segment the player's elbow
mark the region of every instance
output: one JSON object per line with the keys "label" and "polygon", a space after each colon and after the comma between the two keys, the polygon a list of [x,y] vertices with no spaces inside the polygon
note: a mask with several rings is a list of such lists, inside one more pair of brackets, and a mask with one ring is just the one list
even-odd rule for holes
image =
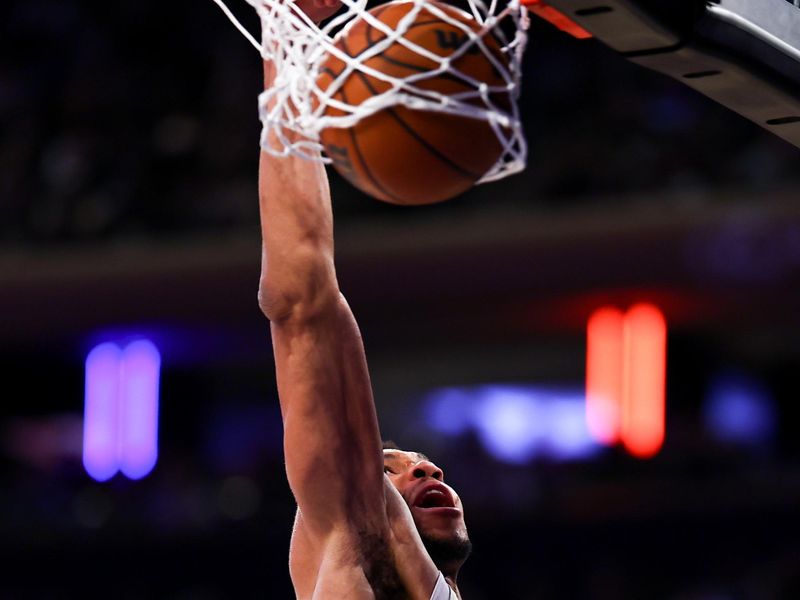
{"label": "player's elbow", "polygon": [[340,300],[340,293],[332,265],[325,261],[321,260],[303,264],[295,262],[291,268],[272,272],[268,264],[260,282],[258,296],[259,307],[264,315],[272,322],[279,322],[289,320],[308,320],[320,315]]}
{"label": "player's elbow", "polygon": [[339,294],[338,289],[325,290],[313,295],[307,294],[274,294],[266,292],[262,288],[259,292],[258,299],[260,308],[263,314],[273,323],[280,323],[288,321],[309,321],[318,317],[323,314],[338,302]]}

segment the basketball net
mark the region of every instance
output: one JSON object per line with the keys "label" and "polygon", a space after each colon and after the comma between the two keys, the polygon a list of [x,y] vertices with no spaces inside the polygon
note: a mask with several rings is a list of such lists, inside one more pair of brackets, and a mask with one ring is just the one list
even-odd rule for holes
{"label": "basketball net", "polygon": [[[502,156],[478,183],[496,180],[525,169],[527,147],[521,125],[517,103],[520,90],[522,56],[527,40],[528,14],[518,0],[467,0],[469,12],[477,25],[474,30],[426,0],[408,0],[415,5],[393,29],[368,13],[366,0],[344,0],[341,11],[320,26],[316,24],[290,0],[246,0],[256,9],[262,25],[261,44],[241,25],[222,0],[214,0],[239,30],[262,55],[274,64],[276,75],[273,85],[259,95],[259,115],[263,125],[260,144],[264,151],[277,156],[295,155],[309,160],[330,162],[320,141],[320,131],[328,127],[347,128],[383,109],[400,105],[416,110],[433,111],[483,120],[491,126],[503,148]],[[406,39],[404,35],[422,10],[464,32],[452,53],[444,58]],[[371,58],[379,55],[396,43],[439,66],[431,70],[401,78],[387,75],[365,64]],[[335,46],[336,36],[353,19],[363,19],[386,36],[357,56],[351,57]],[[388,89],[355,106],[335,98],[344,81],[357,71],[389,83]],[[502,77],[503,86],[490,86],[459,71],[454,65],[459,57],[478,48]],[[467,86],[464,92],[446,95],[414,85],[421,81],[445,74],[457,77]],[[347,64],[339,75],[324,91],[316,84],[320,69],[329,52]],[[506,64],[497,58],[484,41],[486,35],[492,35],[499,44]],[[511,102],[502,109],[489,97],[506,93]],[[335,116],[325,115],[327,107],[338,109]]]}

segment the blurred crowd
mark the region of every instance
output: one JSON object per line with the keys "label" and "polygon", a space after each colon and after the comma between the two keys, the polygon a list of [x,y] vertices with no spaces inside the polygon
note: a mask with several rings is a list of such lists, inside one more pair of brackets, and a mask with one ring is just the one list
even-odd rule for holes
{"label": "blurred crowd", "polygon": [[259,74],[257,53],[230,32],[228,23],[211,2],[198,7],[197,3],[87,2],[67,3],[38,1],[4,3],[0,39],[0,121],[3,125],[0,140],[0,236],[7,241],[88,240],[143,231],[152,234],[181,231],[200,227],[225,228],[252,218],[258,126],[255,104]]}
{"label": "blurred crowd", "polygon": [[[33,0],[4,3],[0,10],[0,240],[5,243],[89,241],[133,234],[146,236],[252,227],[255,217],[256,164],[259,126],[255,104],[261,80],[257,53],[231,25],[213,2],[71,2]],[[595,41],[577,42],[534,18],[527,55],[521,106],[531,149],[529,170],[518,176],[501,201],[529,210],[548,205],[564,206],[594,198],[656,190],[703,191],[711,187],[753,187],[759,190],[798,179],[791,166],[796,150],[735,115],[674,82],[630,64]],[[345,218],[388,210],[367,199],[333,175],[336,199]],[[251,31],[259,27],[253,11],[244,1],[230,4]],[[470,205],[470,193],[459,204]]]}
{"label": "blurred crowd", "polygon": [[[425,413],[412,397],[401,410],[408,418],[382,418],[385,436],[396,436],[405,447],[423,448],[445,469],[447,480],[464,499],[466,519],[475,550],[460,579],[464,598],[536,600],[571,598],[609,600],[648,598],[668,600],[792,600],[800,587],[800,554],[796,542],[800,527],[795,511],[800,492],[791,452],[778,461],[778,446],[772,438],[753,446],[721,445],[693,428],[690,408],[679,401],[671,406],[670,443],[651,461],[634,461],[619,449],[607,449],[590,460],[559,461],[544,457],[522,464],[504,463],[487,454],[479,438],[468,433],[447,439],[410,415]],[[81,422],[79,415],[49,415],[46,399],[38,398],[40,416],[6,419],[1,429],[5,493],[0,498],[0,557],[7,570],[0,579],[2,598],[65,598],[108,595],[123,598],[215,599],[293,597],[285,561],[295,506],[285,479],[281,442],[281,422],[276,399],[260,379],[185,372],[172,369],[162,382],[159,464],[152,474],[137,482],[118,475],[105,484],[89,480],[80,464]],[[48,577],[30,578],[31,569],[47,568]],[[51,403],[60,402],[54,388]]]}
{"label": "blurred crowd", "polygon": [[[0,4],[0,249],[240,231],[257,235],[257,96],[261,88],[259,56],[210,0],[190,2],[14,0]],[[207,368],[164,371],[163,403],[159,468],[139,483],[119,477],[104,485],[90,481],[80,464],[82,357],[24,355],[3,348],[4,376],[20,390],[34,379],[40,387],[7,396],[0,422],[0,466],[6,493],[0,495],[1,598],[265,598],[291,597],[285,556],[294,506],[283,473],[280,424],[270,366],[260,364],[234,376]],[[654,462],[637,463],[611,449],[595,461],[557,464],[544,460],[525,466],[498,464],[470,436],[445,443],[429,430],[416,439],[404,430],[385,432],[402,444],[421,442],[463,492],[477,552],[464,576],[464,597],[474,600],[501,598],[661,598],[671,600],[781,600],[800,597],[799,525],[795,508],[800,496],[795,419],[784,417],[776,448],[721,449],[696,429],[705,364],[694,380],[670,381],[670,444]],[[800,182],[795,148],[679,84],[630,64],[596,41],[576,41],[534,19],[527,54],[521,106],[530,146],[529,168],[511,180],[447,204],[447,211],[471,210],[502,186],[492,204],[524,212],[624,202],[632,196],[656,203],[675,196],[694,202],[716,202],[727,189],[751,190],[756,200]],[[345,221],[430,210],[393,208],[369,199],[331,173],[337,217]],[[755,252],[734,261],[745,234],[736,228],[714,247],[714,258],[730,279],[770,275]],[[772,249],[768,263],[795,272],[800,260],[795,237],[769,247],[766,228],[749,246]],[[794,406],[795,364],[780,364],[781,407]],[[245,0],[231,0],[231,6],[252,32],[259,26]],[[703,346],[687,335],[683,350]],[[234,380],[245,390],[242,401],[231,388]],[[491,343],[479,355],[490,360]],[[29,577],[37,568],[49,577]]]}

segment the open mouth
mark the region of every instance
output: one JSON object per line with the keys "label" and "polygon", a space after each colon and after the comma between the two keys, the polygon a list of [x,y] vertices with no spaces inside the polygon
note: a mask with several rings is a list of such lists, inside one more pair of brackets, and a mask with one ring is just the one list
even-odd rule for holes
{"label": "open mouth", "polygon": [[445,490],[437,486],[431,486],[421,492],[415,500],[414,505],[416,507],[425,509],[438,508],[454,508],[455,504],[450,494]]}

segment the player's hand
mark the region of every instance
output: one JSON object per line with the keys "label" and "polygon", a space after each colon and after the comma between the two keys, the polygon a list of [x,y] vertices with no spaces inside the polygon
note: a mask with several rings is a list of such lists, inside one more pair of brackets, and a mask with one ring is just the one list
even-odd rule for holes
{"label": "player's hand", "polygon": [[295,0],[295,4],[309,16],[315,23],[319,23],[323,20],[331,16],[338,11],[342,4],[341,0]]}

